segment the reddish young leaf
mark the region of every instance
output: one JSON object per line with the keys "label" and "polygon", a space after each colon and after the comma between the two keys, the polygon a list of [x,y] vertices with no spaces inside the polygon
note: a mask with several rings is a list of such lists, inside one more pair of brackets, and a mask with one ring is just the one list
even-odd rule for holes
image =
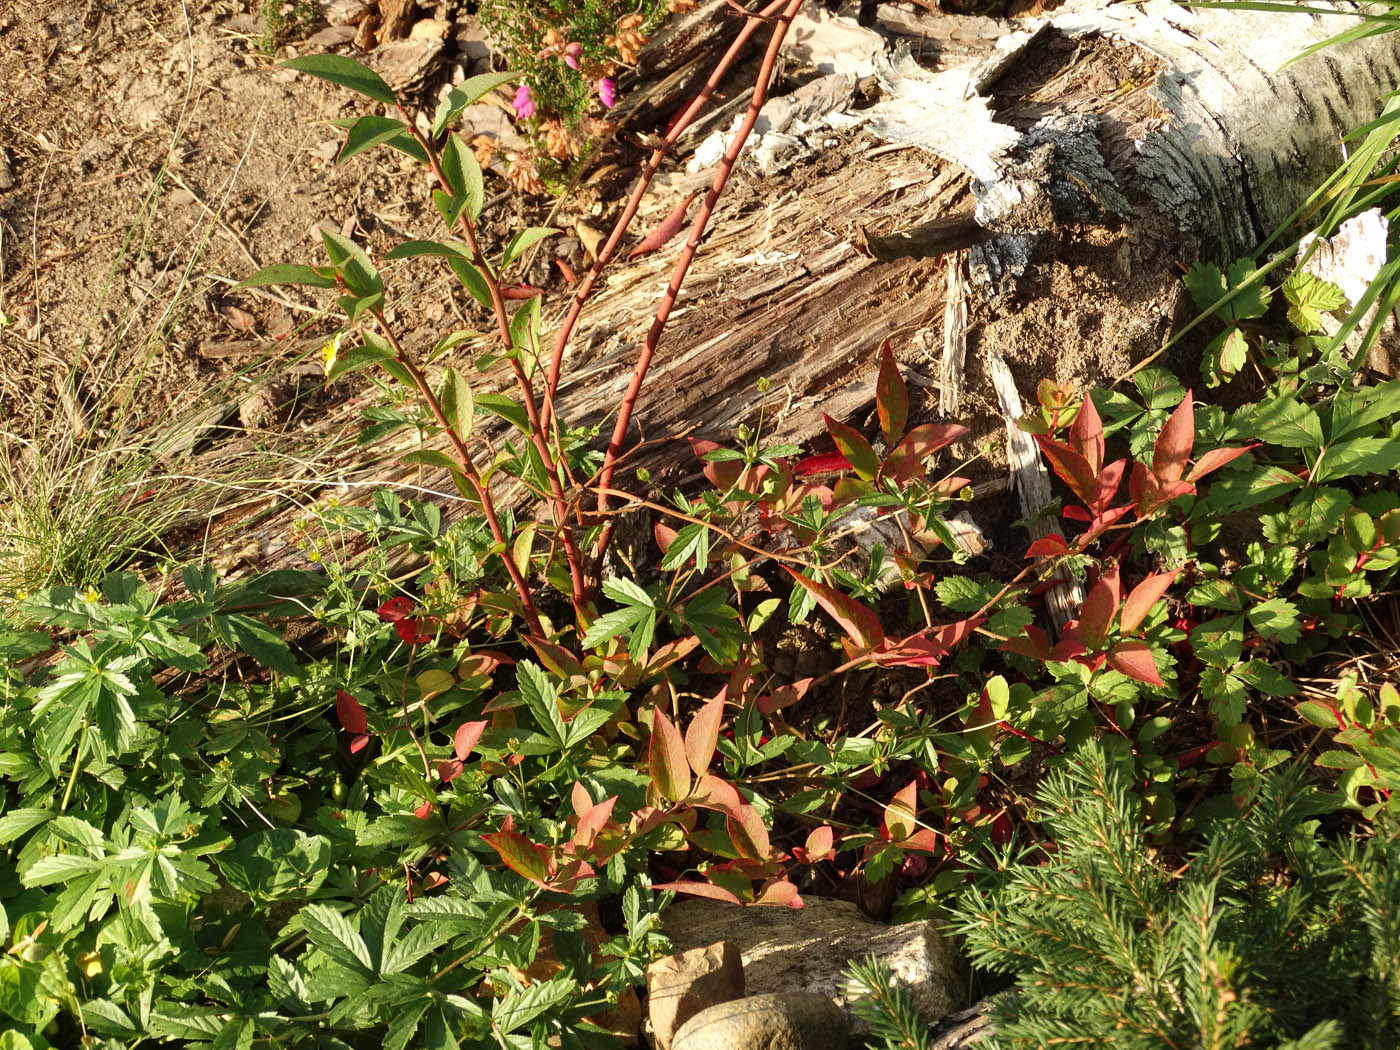
{"label": "reddish young leaf", "polygon": [[1115,669],[1130,678],[1154,686],[1161,687],[1163,683],[1152,656],[1152,650],[1143,642],[1134,640],[1120,641],[1108,651],[1107,657],[1109,664]]}
{"label": "reddish young leaf", "polygon": [[439,872],[434,871],[426,874],[421,881],[420,886],[421,892],[427,893],[440,887],[447,884],[449,880],[447,876]]}
{"label": "reddish young leaf", "polygon": [[1181,479],[1195,439],[1193,396],[1189,389],[1180,404],[1173,412],[1160,432],[1154,446],[1152,469],[1157,479],[1165,484]]}
{"label": "reddish young leaf", "polygon": [[1194,482],[1219,469],[1240,456],[1259,446],[1255,443],[1244,447],[1234,448],[1219,448],[1211,450],[1197,460],[1186,478],[1190,482]]}
{"label": "reddish young leaf", "polygon": [[935,853],[939,851],[939,843],[937,831],[927,828],[921,828],[897,843],[901,848],[906,850],[930,853]]}
{"label": "reddish young leaf", "polygon": [[1084,396],[1077,416],[1070,432],[1072,446],[1086,462],[1092,474],[1097,475],[1102,467],[1105,444],[1101,420],[1091,395],[1092,391],[1087,391]]}
{"label": "reddish young leaf", "polygon": [[711,774],[702,775],[688,799],[695,806],[716,811],[737,819],[742,816],[743,800],[733,785]]}
{"label": "reddish young leaf", "polygon": [[785,878],[777,878],[766,883],[756,898],[755,903],[759,905],[774,906],[782,906],[799,909],[806,907],[796,886]]}
{"label": "reddish young leaf", "polygon": [[917,827],[915,820],[917,809],[917,781],[910,781],[907,785],[899,790],[891,801],[884,809],[882,828],[889,842],[901,842],[913,834]]}
{"label": "reddish young leaf", "polygon": [[1134,465],[1129,485],[1130,495],[1140,516],[1145,516],[1173,500],[1196,491],[1193,483],[1186,480],[1177,480],[1164,485],[1140,463]]}
{"label": "reddish young leaf", "polygon": [[649,767],[652,780],[662,797],[671,802],[678,802],[687,797],[690,791],[691,777],[684,744],[681,735],[672,722],[660,708],[653,708],[653,720],[649,754]]}
{"label": "reddish young leaf", "polygon": [[422,819],[428,819],[433,811],[433,804],[432,800],[425,800],[421,805],[414,810],[415,817]]}
{"label": "reddish young leaf", "polygon": [[485,834],[480,837],[497,852],[506,866],[534,884],[547,889],[547,882],[551,873],[548,853],[544,847],[532,843],[522,835],[505,826],[498,832]]}
{"label": "reddish young leaf", "polygon": [[804,849],[807,863],[815,863],[835,856],[834,845],[834,832],[830,825],[822,825],[810,833],[806,841]]}
{"label": "reddish young leaf", "polygon": [[1092,504],[1097,493],[1097,473],[1083,456],[1068,446],[1047,437],[1036,435],[1036,441],[1055,472],[1086,505]]}
{"label": "reddish young leaf", "polygon": [[1101,573],[1099,577],[1108,587],[1113,600],[1115,610],[1122,604],[1123,596],[1121,576],[1119,568],[1115,562],[1107,571]]}
{"label": "reddish young leaf", "polygon": [[338,718],[343,729],[353,735],[363,734],[367,732],[367,715],[358,700],[345,690],[338,690],[336,694],[336,706]]}
{"label": "reddish young leaf", "polygon": [[1058,662],[1063,662],[1080,657],[1089,651],[1082,641],[1075,637],[1067,637],[1059,641],[1050,652],[1049,659]]}
{"label": "reddish young leaf", "polygon": [[806,693],[812,684],[813,678],[809,676],[792,683],[773,687],[771,693],[759,696],[756,703],[761,714],[768,715],[798,702]]}
{"label": "reddish young leaf", "polygon": [[836,589],[825,584],[814,581],[784,566],[796,582],[810,593],[822,607],[838,624],[858,647],[868,650],[881,646],[885,640],[884,631],[876,614],[866,606]]}
{"label": "reddish young leaf", "polygon": [[580,818],[593,808],[594,804],[588,791],[581,782],[576,780],[571,790],[571,803],[575,816]]}
{"label": "reddish young leaf", "polygon": [[1079,620],[1079,629],[1082,640],[1090,649],[1098,649],[1102,647],[1118,606],[1113,587],[1106,580],[1102,579],[1090,589],[1081,609]]}
{"label": "reddish young leaf", "polygon": [[800,477],[816,474],[849,469],[851,465],[843,454],[836,452],[815,455],[802,459],[793,467],[793,476]]}
{"label": "reddish young leaf", "polygon": [[377,610],[379,619],[383,622],[394,623],[411,614],[414,606],[412,600],[406,596],[398,596],[383,603]]}
{"label": "reddish young leaf", "polygon": [[1120,619],[1120,628],[1125,634],[1136,630],[1155,604],[1167,590],[1180,572],[1179,568],[1167,573],[1155,573],[1148,576],[1135,587],[1129,595],[1123,607]]}
{"label": "reddish young leaf", "polygon": [[868,481],[874,478],[880,466],[880,461],[869,442],[854,428],[838,421],[823,413],[823,418],[830,434],[838,448],[861,479]]}
{"label": "reddish young leaf", "polygon": [[686,880],[666,883],[653,884],[651,888],[655,891],[669,891],[717,900],[742,906],[743,902],[738,896],[726,889],[708,882]]}
{"label": "reddish young leaf", "polygon": [[1117,492],[1126,468],[1127,460],[1121,459],[1103,467],[1100,471],[1095,484],[1094,499],[1090,505],[1096,517],[1102,517],[1107,510]]}
{"label": "reddish young leaf", "polygon": [[702,470],[705,476],[718,491],[726,492],[738,484],[745,468],[744,462],[737,460],[708,461],[704,458],[709,452],[722,448],[718,443],[705,439],[687,438],[692,450],[702,463]]}
{"label": "reddish young leaf", "polygon": [[660,551],[663,555],[668,551],[678,534],[677,530],[673,529],[662,522],[658,521],[653,525],[653,533],[654,539]]}
{"label": "reddish young leaf", "polygon": [[1010,638],[1000,646],[1001,650],[1020,654],[1034,660],[1043,661],[1049,658],[1051,649],[1048,637],[1042,629],[1034,625],[1028,625],[1024,637]]}
{"label": "reddish young leaf", "polygon": [[740,803],[738,816],[727,816],[726,824],[730,839],[740,856],[759,861],[767,861],[772,853],[772,849],[768,831],[756,809],[750,803]]}
{"label": "reddish young leaf", "polygon": [[527,300],[543,294],[543,288],[524,283],[513,283],[499,286],[502,298],[506,300]]}
{"label": "reddish young leaf", "polygon": [[684,224],[687,210],[699,191],[693,191],[682,200],[664,220],[650,231],[638,245],[631,250],[627,257],[629,261],[641,255],[660,249],[679,233]]}
{"label": "reddish young leaf", "polygon": [[1045,536],[1036,540],[1028,547],[1025,557],[1029,559],[1035,557],[1048,557],[1062,555],[1069,552],[1069,548],[1063,535],[1056,533],[1050,533]]}
{"label": "reddish young leaf", "polygon": [[970,433],[967,427],[955,424],[923,424],[912,429],[887,456],[883,468],[885,475],[902,484],[906,484],[923,473],[923,462],[938,450]]}
{"label": "reddish young leaf", "polygon": [[602,802],[592,806],[584,813],[579,816],[579,822],[572,840],[576,846],[591,847],[597,836],[607,824],[618,797],[612,796]]}
{"label": "reddish young leaf", "polygon": [[462,773],[464,764],[462,760],[456,758],[440,760],[437,766],[437,771],[443,785],[449,783]]}
{"label": "reddish young leaf", "polygon": [[909,413],[909,399],[907,389],[890,346],[890,341],[885,339],[881,349],[881,362],[876,385],[876,402],[878,414],[887,449],[892,449],[903,436]]}
{"label": "reddish young leaf", "polygon": [[725,692],[721,690],[701,707],[692,718],[684,737],[685,752],[691,768],[698,777],[703,777],[707,771],[716,747],[720,725],[723,719]]}
{"label": "reddish young leaf", "polygon": [[476,745],[489,722],[481,721],[465,722],[459,726],[454,735],[453,746],[456,759],[464,763]]}
{"label": "reddish young leaf", "polygon": [[433,624],[433,620],[421,621],[416,617],[404,617],[397,620],[394,625],[396,631],[404,643],[411,645],[421,644],[432,640],[436,633],[427,624]]}

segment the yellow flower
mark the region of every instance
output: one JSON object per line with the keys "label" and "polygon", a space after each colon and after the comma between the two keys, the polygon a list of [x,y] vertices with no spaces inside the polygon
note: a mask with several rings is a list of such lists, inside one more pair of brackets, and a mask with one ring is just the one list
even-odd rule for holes
{"label": "yellow flower", "polygon": [[91,602],[96,602],[99,600],[100,596],[99,592],[94,589],[90,588],[85,591],[83,596],[86,601]]}
{"label": "yellow flower", "polygon": [[337,333],[333,338],[321,347],[321,355],[323,359],[323,370],[325,374],[329,375],[335,365],[340,347],[343,333]]}

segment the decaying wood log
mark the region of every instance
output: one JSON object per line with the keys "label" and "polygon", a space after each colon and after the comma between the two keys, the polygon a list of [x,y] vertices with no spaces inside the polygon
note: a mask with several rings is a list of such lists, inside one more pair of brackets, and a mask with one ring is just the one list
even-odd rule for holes
{"label": "decaying wood log", "polygon": [[[727,438],[740,424],[757,425],[776,440],[807,441],[823,431],[822,412],[861,425],[868,423],[880,342],[889,336],[907,368],[939,374],[946,260],[925,258],[929,232],[946,235],[956,215],[954,247],[967,274],[966,367],[955,417],[974,431],[951,455],[970,456],[1005,423],[985,365],[991,350],[1005,357],[1025,397],[1043,376],[1085,387],[1117,378],[1159,347],[1180,301],[1180,266],[1206,252],[1221,259],[1249,249],[1341,160],[1337,135],[1375,116],[1379,98],[1400,79],[1394,34],[1343,45],[1271,74],[1257,59],[1276,63],[1351,24],[1347,18],[1188,9],[1160,0],[1134,5],[1071,1],[1048,16],[1013,25],[941,14],[904,13],[899,43],[814,7],[790,32],[790,77],[815,76],[792,94],[769,101],[760,129],[716,213],[663,339],[635,416],[637,438],[653,439],[693,429]],[[662,250],[606,270],[570,346],[558,399],[562,420],[600,425],[614,412],[682,238]],[[687,173],[662,178],[635,226],[646,230],[710,177],[702,161],[717,150],[701,142]],[[629,456],[626,467],[694,466],[683,445],[654,443]],[[914,243],[908,258],[876,259],[901,241]],[[682,76],[654,111],[673,108]],[[735,83],[726,106],[741,105],[746,88]],[[546,302],[546,318],[562,316],[562,304]],[[927,69],[911,56],[914,49],[936,65]]]}

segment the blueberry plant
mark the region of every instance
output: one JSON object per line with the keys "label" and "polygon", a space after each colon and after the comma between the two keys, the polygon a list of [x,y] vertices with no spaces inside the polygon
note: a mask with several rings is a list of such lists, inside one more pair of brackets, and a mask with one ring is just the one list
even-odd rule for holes
{"label": "blueberry plant", "polygon": [[[1169,372],[1144,367],[1124,389],[1078,391],[1044,381],[1024,422],[1066,493],[1059,530],[1031,541],[1013,572],[960,554],[946,515],[972,493],[958,460],[969,431],[956,423],[917,422],[891,345],[874,348],[878,434],[828,418],[832,452],[812,457],[746,428],[733,446],[692,441],[706,481],[698,490],[633,493],[619,475],[635,406],[679,287],[764,96],[796,0],[777,0],[752,20],[658,150],[550,342],[538,293],[511,280],[520,253],[555,231],[529,227],[495,248],[483,237],[484,174],[456,119],[509,73],[465,81],[420,125],[373,72],[343,57],[305,57],[289,65],[356,91],[384,109],[347,122],[342,161],[385,145],[425,168],[445,234],[398,244],[377,259],[346,235],[323,232],[324,262],[269,266],[244,283],[309,285],[335,295],[346,322],[325,353],[328,379],[371,368],[398,396],[367,413],[371,439],[411,426],[425,439],[402,461],[446,474],[467,511],[448,523],[440,507],[379,489],[366,507],[327,501],[296,534],[309,566],[228,582],[203,565],[20,596],[0,640],[0,841],[9,867],[0,882],[0,1012],[13,1023],[3,1049],[175,1042],[194,1046],[599,1047],[638,1027],[636,990],[648,961],[666,948],[658,914],[676,894],[783,907],[855,877],[894,889],[900,917],[940,915],[980,858],[1028,839],[1037,809],[1024,777],[1088,760],[1139,840],[1167,848],[1205,822],[1231,818],[1295,752],[1287,732],[1315,725],[1318,763],[1341,788],[1319,805],[1382,818],[1397,778],[1395,687],[1353,674],[1325,690],[1299,676],[1374,624],[1372,600],[1392,589],[1400,559],[1400,382],[1365,386],[1311,338],[1251,344],[1266,380],[1231,409],[1203,404]],[[746,118],[696,216],[604,447],[556,411],[555,397],[572,328],[665,155],[754,31],[771,31]],[[393,321],[391,263],[438,258],[490,320],[495,346],[462,360],[475,332],[447,331],[420,359]],[[825,630],[828,659],[809,673],[778,673],[774,650],[786,622]],[[904,1001],[878,993],[880,968],[856,968],[884,1038],[917,1042]],[[629,572],[610,556],[622,507],[652,515],[651,544]],[[891,525],[864,569],[853,569],[839,540],[857,513]],[[1042,596],[1068,574],[1086,585],[1082,608],[1056,631],[1042,616]],[[831,702],[858,675],[893,686],[886,700],[833,716]],[[502,496],[506,478],[539,501],[538,521],[518,517]],[[510,376],[510,395],[474,387],[474,370],[494,367]]]}

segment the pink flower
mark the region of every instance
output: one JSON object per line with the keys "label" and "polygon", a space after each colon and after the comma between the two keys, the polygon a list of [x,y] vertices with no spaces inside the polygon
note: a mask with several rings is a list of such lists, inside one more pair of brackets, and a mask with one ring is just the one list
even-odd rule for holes
{"label": "pink flower", "polygon": [[564,61],[570,68],[576,71],[580,69],[580,58],[582,50],[581,44],[575,42],[567,44],[564,48]]}
{"label": "pink flower", "polygon": [[605,107],[612,108],[616,103],[617,97],[615,84],[610,78],[604,77],[598,80],[597,87],[599,97]]}
{"label": "pink flower", "polygon": [[518,88],[512,104],[518,118],[527,119],[535,116],[536,108],[528,85],[522,83]]}

